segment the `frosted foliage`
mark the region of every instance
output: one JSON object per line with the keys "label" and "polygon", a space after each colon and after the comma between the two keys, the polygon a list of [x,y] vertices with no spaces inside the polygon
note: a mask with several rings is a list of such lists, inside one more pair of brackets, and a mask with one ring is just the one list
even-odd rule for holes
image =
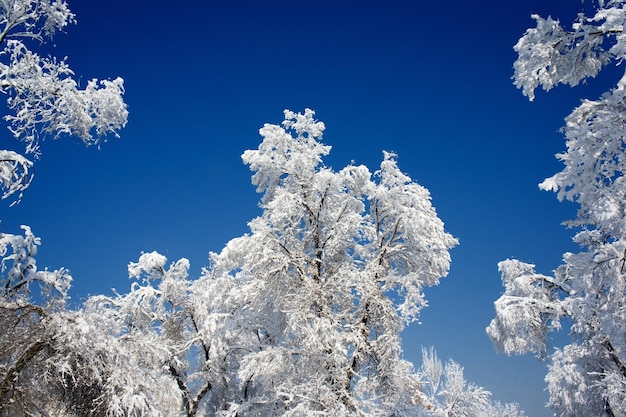
{"label": "frosted foliage", "polygon": [[[25,144],[24,155],[39,156],[39,142],[46,137],[57,138],[64,135],[78,137],[87,145],[98,144],[110,134],[114,134],[126,124],[128,112],[122,97],[124,90],[123,81],[120,77],[112,80],[90,80],[82,87],[74,78],[74,73],[65,60],[41,57],[27,46],[34,40],[43,43],[70,24],[75,23],[75,18],[64,0],[0,0],[0,90],[6,94],[9,111],[4,117],[13,136]],[[4,198],[13,195],[20,197],[23,190],[28,187],[32,178],[32,162],[12,151],[4,150],[0,162],[0,184]]]}
{"label": "frosted foliage", "polygon": [[266,124],[260,132],[264,139],[257,150],[246,151],[242,157],[254,173],[253,182],[264,195],[261,204],[263,215],[250,222],[251,234],[230,242],[222,253],[214,256],[212,273],[225,273],[253,288],[262,290],[246,300],[245,322],[251,335],[257,335],[254,348],[241,359],[238,377],[249,395],[237,408],[238,415],[300,415],[306,410],[317,410],[322,415],[382,415],[394,410],[402,415],[423,408],[423,398],[410,366],[402,360],[399,335],[403,321],[412,321],[424,305],[422,287],[437,284],[439,278],[446,275],[449,264],[448,250],[457,242],[445,232],[431,205],[428,193],[399,171],[393,156],[388,154],[375,176],[364,166],[349,166],[337,172],[322,165],[322,158],[331,148],[320,143],[324,125],[314,119],[314,111],[307,110],[299,114],[286,110],[283,126]]}
{"label": "frosted foliage", "polygon": [[[550,406],[561,416],[626,416],[626,299],[624,266],[626,258],[626,224],[624,198],[626,192],[624,176],[626,166],[624,134],[626,74],[614,88],[596,100],[585,100],[567,117],[564,131],[567,149],[556,157],[564,163],[564,169],[540,184],[541,189],[555,191],[560,200],[569,200],[579,205],[578,216],[567,224],[578,229],[574,239],[581,247],[580,253],[564,253],[562,264],[551,277],[535,273],[534,266],[511,260],[499,263],[506,292],[495,302],[496,316],[487,330],[496,347],[508,354],[532,352],[548,360],[548,373],[546,377],[550,394]],[[515,65],[515,82],[532,100],[534,89],[541,84],[546,90],[559,83],[575,85],[586,77],[595,76],[602,67],[612,61],[620,63],[626,56],[623,28],[626,18],[625,1],[608,1],[595,4],[595,14],[590,17],[580,15],[570,31],[565,31],[554,20],[536,17],[537,27],[526,32],[516,47],[519,57]],[[551,351],[547,344],[550,332],[560,328],[563,318],[569,326],[571,342]]]}
{"label": "frosted foliage", "polygon": [[[257,150],[246,151],[242,158],[253,169],[253,182],[263,194],[261,203],[262,215],[250,222],[250,233],[229,241],[220,253],[210,253],[210,265],[197,280],[188,279],[188,260],[182,259],[169,265],[165,257],[155,252],[144,253],[127,268],[133,281],[130,293],[112,297],[96,296],[89,299],[79,315],[86,325],[78,336],[70,336],[66,375],[83,377],[82,388],[95,376],[97,391],[104,394],[77,405],[93,403],[110,415],[261,416],[409,416],[460,415],[460,404],[447,414],[438,401],[424,393],[424,380],[402,356],[400,333],[404,324],[414,320],[425,303],[422,290],[446,275],[450,261],[448,251],[457,241],[445,232],[431,205],[429,193],[398,169],[394,154],[385,154],[380,170],[373,175],[366,167],[351,165],[337,172],[323,165],[322,158],[331,148],[320,143],[324,124],[315,120],[312,110],[297,114],[286,110],[282,126],[267,124],[261,131],[263,141]],[[501,405],[488,402],[486,392],[458,378],[459,368],[447,368],[444,397],[481,400],[470,409],[487,415]],[[84,334],[98,338],[88,359],[71,353],[83,349],[72,344]],[[123,371],[112,372],[110,362]],[[75,398],[91,398],[88,393]]]}
{"label": "frosted foliage", "polygon": [[[230,344],[231,350],[212,345],[209,357],[215,349],[228,367],[220,367],[239,388],[223,387],[230,396],[211,406],[223,416],[298,416],[307,415],[334,416],[441,415],[424,391],[420,376],[409,362],[403,360],[399,334],[405,322],[414,321],[425,304],[422,288],[436,284],[447,272],[450,260],[448,250],[457,243],[445,230],[431,205],[429,193],[399,170],[394,155],[386,153],[380,169],[373,176],[366,167],[351,165],[337,172],[324,166],[322,159],[331,149],[320,142],[324,124],[314,119],[314,111],[306,110],[303,114],[286,111],[283,125],[266,124],[261,131],[263,141],[257,150],[245,151],[243,158],[253,172],[253,182],[264,195],[260,204],[263,214],[250,222],[250,233],[229,242],[220,254],[211,254],[211,265],[197,283],[204,285],[219,282],[222,290],[233,288],[216,299],[225,300],[235,309],[222,323],[212,325]],[[476,405],[478,409],[491,403],[483,402]]]}
{"label": "frosted foliage", "polygon": [[[191,327],[184,307],[190,303],[187,276],[188,262],[183,259],[165,268],[165,258],[155,253],[141,255],[139,262],[129,265],[136,270],[143,285],[136,281],[127,295],[114,297],[94,296],[88,299],[80,310],[74,311],[36,307],[22,298],[2,306],[0,318],[14,324],[8,329],[19,328],[20,342],[0,339],[3,347],[9,346],[10,350],[2,356],[4,368],[0,368],[0,404],[4,404],[7,398],[20,398],[15,404],[4,408],[0,405],[0,413],[7,411],[11,415],[34,415],[32,409],[51,414],[53,409],[64,415],[89,416],[178,416],[187,404],[178,389],[189,380],[189,393],[193,392],[197,382],[191,368],[175,372],[180,380],[173,377],[175,370],[187,366],[185,354],[199,342],[197,334],[189,335],[184,332]],[[33,398],[41,398],[41,403],[33,402]]]}
{"label": "frosted foliage", "polygon": [[56,317],[64,311],[68,292],[72,279],[67,270],[61,269],[53,271],[39,269],[35,260],[41,240],[32,233],[28,226],[22,226],[23,234],[0,233],[0,326],[1,330],[0,335],[0,415],[31,416],[35,410],[46,409],[51,410],[57,403],[49,396],[50,388],[45,378],[57,367],[48,367],[46,361],[60,358],[54,354],[57,337],[68,327],[59,328]]}
{"label": "frosted foliage", "polygon": [[173,383],[161,373],[154,370],[154,364],[163,363],[168,353],[148,338],[136,331],[122,331],[114,328],[116,323],[112,317],[99,308],[94,300],[90,300],[82,311],[66,312],[53,316],[48,325],[55,332],[54,337],[50,340],[45,364],[47,368],[46,381],[63,393],[60,397],[65,409],[76,415],[94,416],[98,415],[115,416],[168,416],[177,411],[181,405],[174,400],[163,396],[174,389]]}
{"label": "frosted foliage", "polygon": [[75,22],[75,16],[69,9],[65,1],[53,0],[0,0],[0,24],[3,28],[2,39],[18,37],[33,38],[43,42],[44,37],[50,38],[58,31],[62,30],[69,24]]}
{"label": "frosted foliage", "polygon": [[18,201],[22,196],[22,192],[30,185],[32,178],[32,162],[23,156],[14,151],[0,150],[0,187],[3,191],[1,199],[5,199],[17,193],[19,198],[13,202]]}
{"label": "frosted foliage", "polygon": [[626,131],[625,88],[626,78],[622,78],[617,87],[597,101],[586,100],[566,118],[565,132],[567,151],[556,156],[566,165],[563,170],[545,181],[540,185],[542,189],[557,191],[558,198],[577,202],[580,206],[579,214],[575,224],[581,223],[594,225],[605,234],[613,236],[625,235],[626,231],[623,220],[624,202],[620,196],[625,192],[624,175],[626,167],[625,143],[624,139]]}
{"label": "frosted foliage", "polygon": [[[365,167],[352,165],[336,171],[323,165],[322,158],[331,148],[320,143],[323,127],[310,109],[302,113],[285,112],[286,119],[281,126],[267,124],[261,131],[263,141],[257,150],[244,152],[243,160],[253,169],[253,182],[264,194],[260,204],[262,214],[250,222],[250,233],[229,241],[220,253],[210,253],[210,264],[197,279],[190,279],[187,258],[172,262],[157,252],[142,253],[136,262],[129,262],[130,292],[90,296],[77,311],[65,307],[69,275],[39,275],[34,259],[39,241],[26,227],[23,236],[3,235],[0,245],[6,276],[0,307],[0,323],[8,330],[0,335],[0,416],[62,415],[122,417],[159,416],[369,416],[524,416],[514,404],[491,403],[488,391],[466,382],[460,365],[450,362],[443,367],[432,351],[419,373],[402,356],[400,333],[404,325],[416,319],[426,303],[422,288],[434,285],[447,274],[450,258],[448,251],[457,243],[437,216],[427,191],[399,170],[394,154],[385,153],[379,170],[373,174]],[[28,292],[36,280],[57,291],[46,304],[32,304]]]}
{"label": "frosted foliage", "polygon": [[89,80],[83,90],[71,77],[73,73],[65,61],[58,62],[53,59],[45,59],[30,51],[20,40],[7,40],[2,54],[8,62],[4,66],[0,60],[0,83],[10,95],[8,101],[9,108],[15,112],[4,117],[10,124],[12,134],[27,143],[26,153],[34,153],[38,151],[38,138],[42,135],[48,135],[56,138],[64,134],[79,137],[87,145],[97,144],[104,135],[115,132],[126,124],[127,114],[126,106],[121,97],[124,91],[122,79],[106,80]]}
{"label": "frosted foliage", "polygon": [[451,360],[444,365],[438,357],[433,348],[426,349],[422,348],[422,366],[418,372],[422,385],[427,396],[430,408],[430,415],[440,417],[491,417],[495,416],[502,417],[522,417],[526,414],[515,404],[502,404],[491,400],[491,393],[483,388],[467,382],[464,376],[463,367]]}
{"label": "frosted foliage", "polygon": [[[561,395],[551,397],[551,404],[555,409],[570,410],[576,410],[577,415],[597,415],[598,410],[603,410],[605,414],[623,415],[626,400],[623,379],[605,371],[615,365],[612,359],[603,352],[602,344],[594,347],[594,342],[586,342],[582,344],[573,343],[555,351],[550,372],[546,378],[550,391],[561,390]],[[564,415],[576,415],[570,412]],[[607,403],[612,406],[607,409]]]}
{"label": "frosted foliage", "polygon": [[545,19],[537,15],[532,16],[536,23],[536,27],[527,30],[514,47],[519,56],[514,65],[514,83],[533,101],[535,89],[540,86],[547,91],[559,84],[576,85],[588,77],[595,77],[604,66],[613,60],[620,62],[626,57],[626,37],[623,33],[623,26],[626,20],[625,1],[617,0],[598,7],[594,16],[587,16],[580,14],[570,29],[564,29],[558,20],[554,20],[550,17]]}
{"label": "frosted foliage", "polygon": [[35,258],[37,251],[37,247],[41,244],[40,239],[33,234],[28,226],[21,226],[24,231],[24,235],[0,234],[0,298],[1,302],[19,301],[28,302],[34,285],[38,284],[40,295],[45,299],[54,298],[65,299],[72,280],[71,276],[64,270],[50,271],[46,270],[38,271]]}
{"label": "frosted foliage", "polygon": [[602,48],[605,34],[597,31],[597,27],[593,25],[586,25],[584,19],[578,22],[570,32],[562,28],[559,22],[549,17],[545,19],[537,15],[532,15],[537,24],[536,28],[529,29],[523,37],[519,40],[514,49],[520,55],[514,66],[515,72],[514,76],[515,84],[527,96],[532,100],[534,99],[534,90],[541,85],[546,91],[561,83],[572,85],[576,85],[582,80],[588,77],[595,77],[610,57],[609,53]]}
{"label": "frosted foliage", "polygon": [[[275,188],[282,175],[297,173],[298,177],[293,180],[306,181],[313,178],[315,168],[321,163],[321,157],[328,154],[331,148],[322,144],[317,140],[321,138],[324,128],[324,124],[313,119],[314,112],[308,109],[305,113],[297,115],[285,109],[285,120],[281,126],[266,123],[259,133],[264,139],[257,150],[247,150],[242,156],[243,161],[255,172],[252,178],[253,184],[257,186],[257,192],[266,192],[268,199],[272,197]],[[294,132],[298,140],[294,141],[289,131]]]}
{"label": "frosted foliage", "polygon": [[384,289],[397,289],[405,296],[404,301],[399,307],[402,316],[409,319],[416,318],[420,309],[425,303],[421,290],[423,286],[437,285],[440,277],[446,275],[450,261],[448,249],[458,243],[456,239],[444,232],[443,223],[437,216],[430,203],[430,195],[427,189],[415,183],[398,169],[394,154],[385,153],[381,168],[375,175],[380,179],[370,199],[377,236],[377,245],[381,250],[379,254],[380,266],[388,267],[388,277],[385,283]]}
{"label": "frosted foliage", "polygon": [[497,348],[508,354],[532,352],[543,356],[547,351],[546,338],[549,331],[560,327],[560,316],[562,315],[559,296],[561,285],[552,278],[534,272],[534,265],[526,264],[516,260],[509,260],[498,263],[506,293],[495,302],[496,317],[491,323],[487,331]]}
{"label": "frosted foliage", "polygon": [[[105,375],[99,383],[106,394],[89,401],[99,402],[108,415],[116,416],[135,415],[149,416],[158,415],[168,416],[173,415],[216,415],[229,409],[231,402],[239,397],[240,389],[237,377],[237,367],[242,356],[249,348],[251,338],[256,336],[241,333],[238,310],[242,305],[241,295],[258,289],[249,289],[244,285],[236,287],[229,277],[206,277],[193,281],[188,278],[189,262],[183,258],[169,265],[163,255],[153,252],[142,254],[137,262],[131,262],[128,267],[133,283],[128,294],[113,297],[95,296],[86,301],[83,317],[110,342],[105,343],[111,347],[106,353],[113,359],[95,362],[87,375]],[[121,371],[110,372],[111,361],[122,362]],[[69,364],[67,369],[84,374],[84,365],[77,369],[75,365]]]}

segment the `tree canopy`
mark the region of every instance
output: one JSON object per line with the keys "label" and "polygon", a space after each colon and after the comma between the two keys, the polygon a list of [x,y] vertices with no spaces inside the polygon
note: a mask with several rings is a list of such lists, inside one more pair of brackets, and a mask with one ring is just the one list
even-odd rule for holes
{"label": "tree canopy", "polygon": [[[555,191],[560,200],[569,200],[579,205],[577,217],[566,224],[578,230],[573,239],[582,247],[580,253],[564,253],[562,265],[550,276],[536,273],[534,265],[514,260],[503,261],[499,265],[506,292],[495,302],[496,316],[487,330],[497,349],[509,354],[530,352],[549,360],[547,379],[551,407],[562,416],[594,415],[599,416],[617,416],[626,414],[626,304],[624,264],[626,257],[624,194],[626,165],[624,128],[626,120],[625,105],[626,75],[614,87],[596,100],[584,100],[565,120],[566,151],[557,155],[565,169],[540,183],[540,189]],[[580,14],[570,29],[565,29],[555,19],[533,16],[538,25],[528,30],[515,47],[519,55],[515,65],[514,83],[532,100],[537,86],[548,90],[559,84],[575,86],[589,77],[595,77],[603,67],[613,62],[620,63],[626,56],[624,25],[626,18],[626,3],[618,0],[594,3],[594,15]],[[551,352],[548,348],[550,332],[560,329],[564,322],[568,324],[571,338],[570,343]]]}

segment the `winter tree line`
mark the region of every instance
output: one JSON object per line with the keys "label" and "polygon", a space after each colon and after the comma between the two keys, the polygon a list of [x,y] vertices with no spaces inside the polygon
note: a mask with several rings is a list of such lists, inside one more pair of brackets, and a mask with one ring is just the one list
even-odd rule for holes
{"label": "winter tree line", "polygon": [[[424,350],[420,368],[403,359],[400,331],[416,320],[425,304],[424,288],[437,284],[450,268],[449,250],[458,243],[435,213],[428,191],[399,170],[395,154],[386,153],[377,171],[352,164],[336,172],[322,163],[332,148],[321,141],[325,126],[307,109],[301,113],[286,111],[282,123],[262,126],[260,146],[241,155],[260,194],[262,214],[249,223],[250,232],[227,243],[220,253],[211,253],[208,265],[198,277],[189,277],[187,259],[169,261],[160,253],[143,253],[127,267],[133,283],[127,294],[93,295],[77,308],[67,307],[72,278],[66,269],[41,269],[35,261],[40,240],[27,225],[15,234],[0,233],[0,416],[524,416],[518,405],[495,402],[488,391],[465,380],[462,366],[452,361],[443,364],[432,348]],[[495,303],[495,317],[487,330],[497,349],[509,354],[533,353],[546,362],[550,406],[558,416],[626,416],[625,194],[626,76],[598,100],[586,100],[565,119],[566,150],[557,156],[566,167],[539,186],[579,205],[578,217],[570,222],[581,252],[563,254],[563,264],[551,276],[535,272],[535,266],[511,259],[499,263],[505,292]],[[18,202],[31,182],[41,139],[72,135],[90,146],[118,133],[128,120],[122,79],[90,81],[81,89],[66,61],[42,57],[30,49],[76,21],[64,0],[0,0],[0,87],[7,97],[6,123],[22,150],[0,150],[0,183],[7,206]],[[532,100],[537,86],[548,90],[561,82],[573,86],[626,57],[626,1],[596,1],[592,16],[582,15],[566,30],[556,20],[535,16],[537,27],[528,30],[517,43],[514,82]],[[569,344],[550,351],[547,345],[549,333],[568,323]]]}

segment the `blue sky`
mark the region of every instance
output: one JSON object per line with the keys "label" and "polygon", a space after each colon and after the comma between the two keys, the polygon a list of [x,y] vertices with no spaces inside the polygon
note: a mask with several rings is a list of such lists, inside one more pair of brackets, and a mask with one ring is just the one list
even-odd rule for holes
{"label": "blue sky", "polygon": [[[531,357],[507,357],[495,352],[484,330],[493,316],[493,302],[502,292],[497,262],[512,256],[536,264],[539,271],[548,273],[559,264],[563,251],[574,250],[570,232],[559,224],[575,215],[575,208],[538,189],[537,184],[562,168],[553,155],[565,148],[559,129],[565,117],[583,97],[596,98],[617,80],[608,74],[577,89],[561,87],[530,102],[511,84],[514,43],[532,23],[530,13],[550,14],[568,23],[584,5],[577,1],[469,2],[457,0],[443,2],[327,0],[315,2],[242,0],[198,2],[192,1],[69,1],[79,23],[54,39],[53,54],[65,57],[84,84],[89,78],[125,78],[130,117],[120,139],[112,138],[99,149],[86,149],[74,139],[44,142],[35,180],[19,206],[3,206],[1,231],[16,232],[20,224],[29,224],[42,239],[39,266],[68,267],[74,276],[73,299],[130,288],[125,267],[143,251],[158,250],[172,261],[187,256],[195,276],[207,262],[207,252],[221,250],[227,241],[248,231],[246,223],[259,213],[257,195],[239,155],[259,144],[258,130],[265,122],[280,123],[285,107],[298,112],[311,107],[327,127],[324,142],[334,147],[325,164],[340,169],[352,160],[376,170],[384,150],[398,152],[400,168],[431,191],[433,202],[448,231],[461,240],[453,251],[451,275],[426,293],[431,305],[422,313],[422,325],[414,324],[404,332],[405,357],[419,365],[421,346],[435,346],[442,359],[452,358],[464,366],[468,380],[488,388],[499,401],[518,401],[530,416],[547,416],[543,365]],[[8,130],[1,138],[11,148]]]}

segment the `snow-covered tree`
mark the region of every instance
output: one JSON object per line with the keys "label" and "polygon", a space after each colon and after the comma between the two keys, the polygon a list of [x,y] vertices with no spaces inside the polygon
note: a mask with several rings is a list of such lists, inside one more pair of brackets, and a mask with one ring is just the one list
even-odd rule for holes
{"label": "snow-covered tree", "polygon": [[243,392],[233,410],[238,415],[303,415],[309,413],[324,415],[413,415],[427,406],[418,377],[412,370],[412,365],[401,358],[400,332],[405,324],[416,319],[425,302],[423,288],[437,284],[447,273],[450,260],[449,249],[457,243],[444,229],[431,204],[429,192],[400,171],[393,154],[386,153],[380,168],[373,176],[365,166],[350,165],[337,172],[322,165],[322,157],[329,153],[330,147],[320,143],[325,125],[313,118],[314,113],[308,109],[300,115],[286,110],[283,126],[267,124],[260,130],[263,141],[257,150],[246,151],[242,157],[254,173],[253,182],[263,194],[261,205],[264,214],[250,222],[251,234],[232,240],[221,253],[212,257],[213,267],[206,276],[227,274],[249,288],[238,313],[251,342],[239,360],[238,378]]}
{"label": "snow-covered tree", "polygon": [[492,401],[490,392],[472,383],[468,383],[465,379],[463,369],[459,364],[451,360],[444,365],[438,358],[434,348],[426,349],[422,348],[422,366],[419,371],[424,391],[432,407],[432,415],[438,417],[524,417],[524,412],[514,403],[504,404]]}
{"label": "snow-covered tree", "polygon": [[134,280],[130,292],[112,297],[100,295],[90,297],[76,316],[84,323],[85,334],[91,339],[98,340],[98,349],[94,353],[91,342],[87,343],[71,335],[67,338],[68,352],[87,352],[72,361],[83,361],[81,369],[69,364],[67,368],[88,380],[95,375],[103,375],[98,381],[99,396],[84,396],[79,398],[85,404],[100,404],[109,416],[163,416],[182,415],[186,417],[216,415],[229,409],[231,402],[236,401],[240,393],[237,372],[239,354],[250,346],[250,336],[244,333],[236,315],[241,305],[241,293],[246,291],[245,286],[237,286],[229,277],[191,280],[188,276],[189,262],[184,258],[167,266],[167,260],[161,253],[143,253],[137,262],[129,263],[129,275]]}
{"label": "snow-covered tree", "polygon": [[[115,387],[123,385],[136,395],[132,410],[145,399],[158,410],[177,408],[186,417],[211,415],[224,416],[447,416],[492,415],[523,416],[516,406],[491,403],[487,391],[465,382],[461,367],[452,363],[446,367],[445,388],[427,391],[431,373],[413,370],[413,365],[402,359],[400,333],[404,325],[415,320],[426,303],[422,290],[447,274],[450,260],[449,249],[457,243],[444,229],[431,204],[429,193],[398,169],[394,154],[385,153],[381,168],[373,174],[364,166],[351,165],[337,172],[323,165],[322,159],[331,149],[320,142],[324,128],[310,109],[301,114],[286,111],[283,125],[266,124],[260,132],[264,139],[258,149],[244,152],[243,160],[254,171],[253,182],[262,194],[262,214],[250,222],[250,233],[230,241],[220,253],[210,254],[210,265],[197,280],[187,278],[188,262],[184,258],[167,266],[166,258],[155,252],[142,254],[138,262],[129,264],[129,275],[135,280],[128,294],[111,297],[96,296],[89,299],[79,314],[93,328],[117,340],[110,345],[131,344],[111,350],[111,356],[124,355],[126,365],[119,381],[103,379],[100,388],[113,394],[101,400],[125,403]],[[107,363],[94,363],[94,369],[106,369]],[[89,374],[108,374],[101,370]],[[159,384],[141,382],[159,380]]]}
{"label": "snow-covered tree", "polygon": [[[1,273],[0,304],[0,388],[0,415],[19,415],[27,410],[43,409],[50,398],[45,394],[46,388],[41,377],[45,372],[44,359],[52,338],[48,324],[50,316],[56,314],[63,306],[72,278],[64,270],[50,271],[38,271],[35,258],[40,239],[33,235],[28,227],[24,226],[24,235],[0,234],[0,269]],[[34,303],[31,296],[32,288],[38,284],[40,303]]]}
{"label": "snow-covered tree", "polygon": [[[581,247],[581,253],[565,253],[562,265],[550,276],[536,273],[533,266],[513,259],[499,263],[506,292],[495,302],[496,316],[487,330],[496,347],[508,354],[532,352],[543,358],[550,358],[546,379],[550,396],[549,404],[561,416],[626,416],[626,296],[625,292],[626,228],[626,74],[614,88],[597,100],[585,100],[566,118],[565,133],[567,150],[556,157],[566,165],[562,171],[542,182],[540,188],[557,192],[558,199],[575,202],[580,206],[577,216],[569,225],[578,229],[574,239]],[[515,47],[519,55],[515,65],[515,84],[532,100],[538,85],[548,90],[559,84],[576,85],[587,78],[596,76],[602,67],[612,62],[621,63],[626,57],[626,2],[621,0],[593,2],[593,16],[579,15],[571,29],[564,29],[557,20],[533,16],[538,26],[528,30]],[[547,342],[550,332],[560,328],[563,323],[570,325],[571,343],[550,353]]]}
{"label": "snow-covered tree", "polygon": [[311,109],[302,114],[286,111],[283,126],[266,124],[260,131],[264,139],[258,150],[244,152],[243,159],[254,171],[253,182],[263,194],[261,205],[264,214],[250,222],[251,233],[229,242],[220,254],[211,254],[211,265],[197,281],[186,280],[187,260],[181,260],[166,270],[166,259],[157,253],[143,254],[138,263],[129,265],[130,276],[143,278],[143,284],[136,283],[128,295],[108,299],[96,297],[87,304],[97,306],[95,317],[117,317],[109,331],[122,336],[140,332],[170,356],[154,364],[174,381],[186,415],[248,415],[414,415],[428,408],[418,376],[401,356],[400,332],[404,324],[415,320],[425,303],[423,288],[437,283],[447,273],[450,260],[449,251],[456,243],[432,208],[428,191],[399,171],[393,154],[386,154],[380,170],[372,175],[366,167],[351,165],[338,172],[322,165],[322,159],[331,149],[320,142],[324,125],[314,119]]}
{"label": "snow-covered tree", "polygon": [[[23,151],[0,150],[0,192],[2,199],[11,197],[17,202],[32,180],[33,162],[28,156],[39,157],[39,141],[48,136],[55,138],[65,134],[78,137],[87,145],[96,144],[125,125],[127,117],[126,106],[122,100],[123,82],[120,78],[111,81],[90,80],[82,89],[73,78],[74,74],[65,61],[42,57],[30,49],[29,44],[43,43],[76,19],[64,0],[0,0],[0,90],[7,96],[8,112],[5,117],[12,135],[25,145]],[[70,376],[74,382],[79,382],[72,370],[81,366],[76,362],[74,368],[64,367],[72,357],[81,353],[76,350],[67,355],[70,344],[61,341],[84,327],[66,309],[65,303],[72,278],[65,269],[52,271],[38,269],[35,258],[40,241],[27,226],[22,226],[23,234],[0,233],[0,365],[0,416],[47,415],[45,410],[64,409],[61,397],[72,394],[60,376]]]}

